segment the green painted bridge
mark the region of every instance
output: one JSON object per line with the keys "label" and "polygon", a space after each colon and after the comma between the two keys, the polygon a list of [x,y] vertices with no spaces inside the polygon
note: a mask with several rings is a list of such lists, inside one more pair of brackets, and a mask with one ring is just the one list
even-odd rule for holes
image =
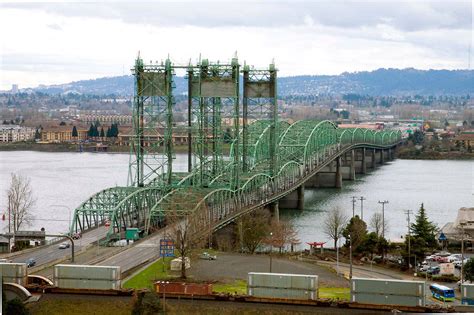
{"label": "green painted bridge", "polygon": [[[139,57],[135,63],[134,134],[131,147],[129,181],[127,187],[112,187],[96,193],[75,209],[70,232],[86,231],[105,224],[108,229],[106,242],[123,238],[124,232],[128,227],[137,227],[148,233],[163,227],[175,217],[190,222],[190,233],[204,236],[223,227],[245,213],[267,205],[277,212],[279,203],[284,208],[304,208],[304,187],[341,187],[344,179],[353,180],[356,175],[394,158],[394,153],[401,140],[401,132],[388,130],[378,131],[367,129],[341,129],[331,121],[298,121],[291,124],[279,119],[279,109],[276,94],[276,70],[273,64],[266,70],[256,70],[245,65],[242,70],[235,57],[230,63],[211,63],[202,59],[197,65],[175,66],[168,59],[164,63],[145,65]],[[186,69],[189,84],[188,97],[188,118],[186,126],[174,123],[176,108],[173,93],[174,69]],[[175,172],[172,167],[175,156],[173,149],[175,134],[184,134],[188,145],[188,172]]]}

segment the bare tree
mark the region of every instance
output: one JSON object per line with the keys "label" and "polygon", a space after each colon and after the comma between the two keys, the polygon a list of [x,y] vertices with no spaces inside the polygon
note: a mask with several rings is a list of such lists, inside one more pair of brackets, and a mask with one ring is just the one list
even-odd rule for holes
{"label": "bare tree", "polygon": [[297,237],[297,231],[291,222],[292,221],[282,220],[277,221],[275,220],[271,222],[270,230],[271,234],[265,239],[265,243],[273,246],[279,248],[280,254],[285,245],[289,244],[293,248],[294,245],[300,243],[300,241]]}
{"label": "bare tree", "polygon": [[270,224],[269,226],[270,218],[269,213],[265,209],[261,208],[251,213],[248,213],[240,217],[237,221],[236,228],[240,243],[240,250],[245,250],[251,253],[254,253],[258,247],[262,244],[263,240],[269,235],[270,231]]}
{"label": "bare tree", "polygon": [[388,227],[387,220],[384,221],[381,213],[374,213],[372,217],[371,216],[370,225],[371,229],[380,237],[380,235],[381,237],[383,232],[387,233],[388,229]]}
{"label": "bare tree", "polygon": [[8,207],[10,213],[9,218],[14,233],[20,229],[23,225],[30,225],[33,216],[31,212],[36,202],[36,200],[33,195],[32,189],[30,183],[30,179],[24,176],[11,173],[11,182],[10,187],[7,191],[8,201],[9,202]]}
{"label": "bare tree", "polygon": [[[163,202],[163,208],[166,209],[166,229],[173,240],[177,251],[181,260],[181,278],[186,280],[186,261],[191,255],[193,250],[199,248],[204,244],[207,233],[202,234],[202,227],[199,226],[198,221],[198,217],[195,212],[192,211],[198,203],[199,201],[198,197],[191,194],[186,195],[186,191],[182,191],[170,197]],[[207,206],[203,203],[203,210],[206,211]]]}
{"label": "bare tree", "polygon": [[347,222],[348,218],[339,207],[335,207],[330,211],[328,212],[324,222],[323,230],[326,235],[334,241],[334,248],[337,248],[337,243],[339,239],[342,235],[343,230]]}

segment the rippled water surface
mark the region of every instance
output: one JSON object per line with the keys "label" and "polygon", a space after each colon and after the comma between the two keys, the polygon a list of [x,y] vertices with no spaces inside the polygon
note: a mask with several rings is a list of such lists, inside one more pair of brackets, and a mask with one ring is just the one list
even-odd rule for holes
{"label": "rippled water surface", "polygon": [[[344,186],[341,190],[333,189],[306,189],[305,194],[305,207],[304,211],[294,210],[281,210],[281,215],[293,220],[298,229],[302,241],[319,241],[328,239],[322,231],[322,224],[327,212],[336,207],[341,207],[349,216],[352,212],[351,196],[364,196],[364,219],[369,219],[377,211],[381,211],[381,207],[377,202],[381,200],[388,200],[385,216],[389,223],[388,237],[399,238],[406,230],[406,216],[402,213],[406,209],[417,210],[423,201],[430,219],[441,226],[455,218],[458,208],[465,206],[474,206],[473,186],[474,168],[474,161],[432,161],[396,160],[353,182],[344,181]],[[9,185],[10,173],[15,172],[29,176],[37,202],[34,211],[33,228],[45,227],[51,232],[62,232],[67,229],[70,212],[95,192],[108,187],[126,185],[128,170],[128,154],[76,153],[51,153],[22,151],[20,152],[0,152],[0,215],[5,212],[7,203],[5,191]],[[173,168],[178,171],[186,169],[186,155],[178,154]],[[356,213],[360,214],[360,202],[356,206]],[[0,229],[4,228],[5,222],[0,221]]]}

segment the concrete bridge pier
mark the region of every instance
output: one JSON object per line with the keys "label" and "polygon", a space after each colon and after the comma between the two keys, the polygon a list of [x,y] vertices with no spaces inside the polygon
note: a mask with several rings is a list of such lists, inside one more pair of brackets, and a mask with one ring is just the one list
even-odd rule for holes
{"label": "concrete bridge pier", "polygon": [[278,201],[271,203],[269,206],[271,215],[273,220],[277,221],[278,223],[279,219],[279,202]]}
{"label": "concrete bridge pier", "polygon": [[346,152],[342,160],[341,171],[343,180],[355,180],[356,168],[355,153],[353,149],[351,152]]}
{"label": "concrete bridge pier", "polygon": [[367,170],[367,164],[368,158],[367,160],[365,148],[361,148],[361,149],[354,150],[354,156],[355,154],[354,162],[355,170],[355,174],[366,174]]}
{"label": "concrete bridge pier", "polygon": [[380,164],[383,165],[385,164],[385,150],[383,149],[381,150],[380,151]]}
{"label": "concrete bridge pier", "polygon": [[[305,186],[304,184],[298,187],[298,188],[287,195],[280,199],[277,205],[282,208],[289,209],[296,209],[303,210],[304,208],[304,192]],[[272,207],[271,210],[273,210]]]}
{"label": "concrete bridge pier", "polygon": [[374,169],[376,168],[376,149],[373,149],[371,153],[371,168]]}
{"label": "concrete bridge pier", "polygon": [[[342,178],[341,163],[341,157],[339,157],[336,159],[336,163],[335,188],[342,188]],[[355,175],[354,176],[355,178]]]}

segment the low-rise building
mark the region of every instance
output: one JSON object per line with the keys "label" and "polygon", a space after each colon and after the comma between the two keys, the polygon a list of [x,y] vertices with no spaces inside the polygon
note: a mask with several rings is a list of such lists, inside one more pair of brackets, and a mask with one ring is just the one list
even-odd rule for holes
{"label": "low-rise building", "polygon": [[78,136],[73,138],[72,134],[73,126],[50,126],[42,129],[41,132],[41,141],[45,143],[56,143],[78,141],[83,141],[87,139],[88,130],[83,128],[76,128]]}
{"label": "low-rise building", "polygon": [[465,131],[454,137],[453,141],[454,141],[456,145],[461,146],[465,148],[473,148],[474,146],[474,131]]}
{"label": "low-rise building", "polygon": [[17,142],[24,141],[33,140],[35,136],[35,129],[30,127],[25,127],[14,125],[0,125],[0,142]]}
{"label": "low-rise building", "polygon": [[474,207],[470,208],[466,207],[463,207],[458,210],[457,216],[454,222],[449,222],[444,225],[440,231],[440,234],[443,233],[449,242],[457,241],[461,241],[463,234],[464,229],[464,239],[474,239]]}

